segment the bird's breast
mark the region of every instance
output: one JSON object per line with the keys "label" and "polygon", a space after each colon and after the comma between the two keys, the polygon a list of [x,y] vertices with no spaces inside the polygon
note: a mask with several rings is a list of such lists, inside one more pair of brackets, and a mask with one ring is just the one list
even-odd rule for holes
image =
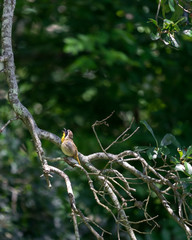
{"label": "bird's breast", "polygon": [[76,147],[73,142],[69,141],[64,141],[61,145],[61,149],[65,155],[69,156],[71,157],[75,155],[76,151]]}

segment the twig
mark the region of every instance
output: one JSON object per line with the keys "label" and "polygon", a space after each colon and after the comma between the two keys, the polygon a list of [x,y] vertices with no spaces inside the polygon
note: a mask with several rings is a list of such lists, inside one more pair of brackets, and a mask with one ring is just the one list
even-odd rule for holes
{"label": "twig", "polygon": [[[115,207],[119,212],[120,216],[119,214],[121,220],[124,224],[128,234],[129,234],[131,240],[136,240],[136,237],[128,220],[124,210],[122,208],[121,210],[121,205],[116,195],[113,190],[104,176],[100,175],[96,176],[97,178],[103,185],[105,190],[108,194],[112,201]],[[89,170],[93,172],[98,172],[100,174],[100,171],[95,168],[92,164],[91,165],[90,163],[86,165]],[[107,157],[106,154],[105,157]],[[105,154],[104,152],[103,154]]]}
{"label": "twig", "polygon": [[95,199],[98,205],[102,206],[104,208],[112,215],[115,220],[116,222],[117,220],[111,209],[109,207],[102,203],[101,202],[98,197],[97,193],[99,192],[94,188],[93,181],[90,177],[88,173],[85,169],[81,167],[81,169],[86,175],[88,179],[88,182],[90,186],[90,189],[93,193]]}
{"label": "twig", "polygon": [[[74,211],[74,213],[78,213],[85,224],[88,227],[98,240],[104,240],[93,228],[88,222],[87,220],[81,211],[76,207],[75,200],[73,192],[71,183],[68,176],[62,171],[55,167],[51,166],[49,167],[50,171],[50,172],[54,172],[61,176],[65,181],[69,198],[71,206],[71,207]],[[76,220],[74,218],[74,227],[76,231],[78,231],[77,228],[76,224]],[[81,165],[80,167],[82,168]],[[79,237],[79,234],[78,235]]]}
{"label": "twig", "polygon": [[73,208],[71,208],[71,213],[73,221],[74,228],[76,239],[76,240],[80,240],[80,237],[78,227],[77,221],[76,214]]}
{"label": "twig", "polygon": [[[183,9],[184,12],[191,13],[191,11],[190,11],[185,8],[180,4],[178,4],[180,3],[176,1],[178,0],[175,0],[177,5],[182,9]],[[183,2],[182,0],[181,2]]]}
{"label": "twig", "polygon": [[129,139],[130,138],[138,131],[140,127],[137,127],[131,134],[126,137],[123,137],[123,140],[117,143],[121,143]]}
{"label": "twig", "polygon": [[2,128],[1,126],[0,133],[2,133],[7,126],[13,121],[18,120],[18,117],[15,117],[11,119],[7,121],[7,122]]}
{"label": "twig", "polygon": [[159,0],[158,6],[156,14],[156,20],[158,24],[158,18],[161,5],[161,0]]}
{"label": "twig", "polygon": [[109,125],[106,121],[113,115],[115,111],[114,110],[111,114],[102,120],[98,121],[98,120],[91,126],[96,126],[103,125],[103,124],[107,126],[109,126]]}
{"label": "twig", "polygon": [[[122,137],[123,138],[125,136],[126,132],[130,130],[132,126],[134,119],[132,119],[130,126],[124,131],[106,148],[105,147],[105,151],[106,151],[112,146],[116,143],[117,143],[120,138]],[[122,140],[121,142],[123,142],[130,138],[132,135],[133,137],[133,134],[140,128],[138,127],[132,134]]]}
{"label": "twig", "polygon": [[88,228],[98,240],[104,240],[104,238],[96,232],[93,228],[89,223],[83,214],[79,209],[77,209],[77,213],[78,213],[85,224]]}
{"label": "twig", "polygon": [[77,210],[76,207],[75,200],[72,188],[71,183],[69,178],[64,172],[57,168],[52,166],[49,166],[50,173],[51,172],[52,172],[56,173],[62,177],[65,181],[66,185],[69,198],[71,206],[72,216],[74,228],[75,232],[76,240],[79,240],[80,238],[77,222],[76,215]]}
{"label": "twig", "polygon": [[138,224],[149,221],[152,221],[158,217],[158,215],[150,218],[145,219],[135,222],[130,221],[130,223],[134,224]]}
{"label": "twig", "polygon": [[155,224],[154,227],[150,230],[152,231],[146,232],[140,231],[137,229],[132,229],[136,232],[139,232],[137,233],[148,235],[146,234],[150,235],[153,231],[156,226]]}
{"label": "twig", "polygon": [[97,120],[92,126],[93,131],[100,146],[103,152],[107,155],[107,153],[105,149],[103,147],[100,140],[99,139],[99,138],[95,129],[95,126],[103,125],[103,124],[107,126],[109,126],[107,122],[106,121],[114,114],[114,110],[111,114],[104,119],[100,121]]}

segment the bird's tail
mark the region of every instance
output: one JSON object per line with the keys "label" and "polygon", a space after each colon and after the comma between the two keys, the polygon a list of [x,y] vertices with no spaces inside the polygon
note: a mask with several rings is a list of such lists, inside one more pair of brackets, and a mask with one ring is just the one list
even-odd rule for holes
{"label": "bird's tail", "polygon": [[76,155],[76,159],[78,162],[80,166],[81,164],[77,153]]}

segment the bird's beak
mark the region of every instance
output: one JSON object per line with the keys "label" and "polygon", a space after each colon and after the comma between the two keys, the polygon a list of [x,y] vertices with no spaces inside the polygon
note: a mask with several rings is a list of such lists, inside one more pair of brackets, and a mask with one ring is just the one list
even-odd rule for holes
{"label": "bird's beak", "polygon": [[65,133],[65,137],[67,137],[68,133],[68,130],[66,129],[64,129]]}

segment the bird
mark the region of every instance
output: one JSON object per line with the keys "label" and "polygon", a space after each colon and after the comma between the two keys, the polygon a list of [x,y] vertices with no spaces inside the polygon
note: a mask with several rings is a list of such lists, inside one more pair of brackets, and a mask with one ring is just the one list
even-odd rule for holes
{"label": "bird", "polygon": [[61,140],[61,149],[63,153],[67,156],[72,157],[78,161],[79,165],[81,165],[80,161],[78,157],[78,151],[76,146],[73,140],[73,133],[72,131],[68,129],[68,130],[64,128],[63,130],[63,134]]}

